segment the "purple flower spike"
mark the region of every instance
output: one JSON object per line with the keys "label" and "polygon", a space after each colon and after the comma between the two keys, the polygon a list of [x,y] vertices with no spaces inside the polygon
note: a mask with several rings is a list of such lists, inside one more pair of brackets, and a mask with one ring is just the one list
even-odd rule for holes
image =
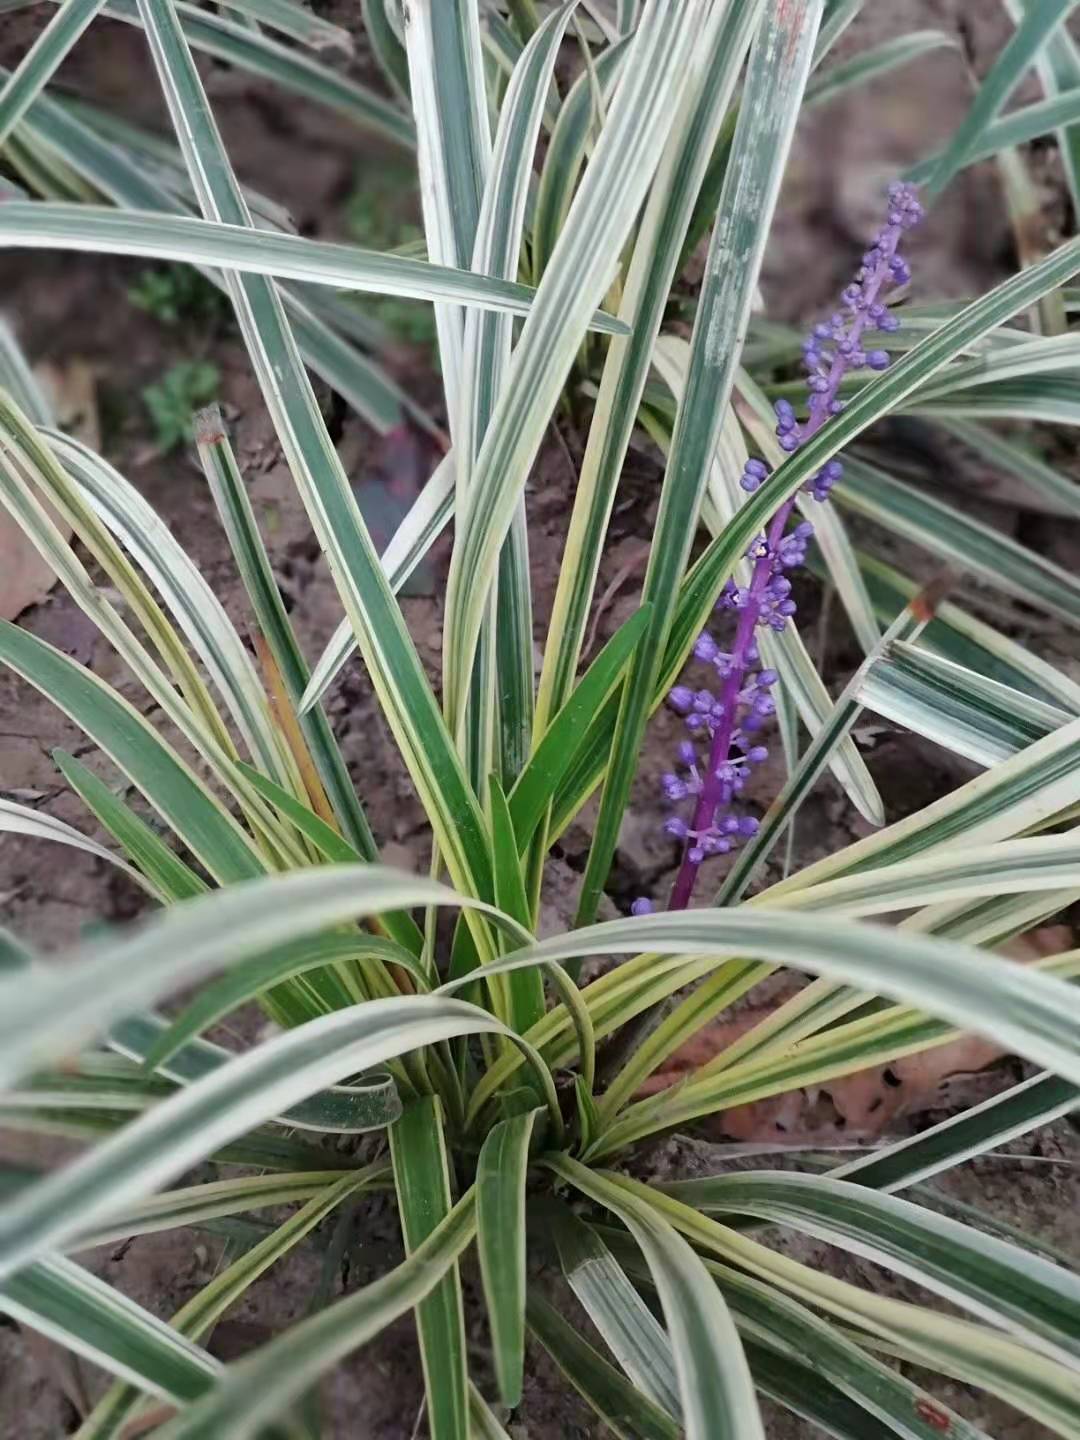
{"label": "purple flower spike", "polygon": [[[777,683],[777,672],[763,669],[753,678],[749,669],[758,663],[757,628],[782,632],[797,609],[786,573],[803,565],[814,527],[804,520],[787,530],[795,503],[794,496],[777,509],[765,531],[752,542],[745,555],[752,572],[749,585],[727,581],[714,607],[735,629],[727,650],[707,631],[693,647],[697,659],[713,666],[720,682],[719,694],[678,685],[669,694],[669,703],[699,739],[709,738],[709,757],[699,765],[692,744],[684,741],[678,753],[690,776],[665,775],[661,785],[672,803],[694,796],[693,817],[671,816],[664,826],[667,833],[687,842],[668,908],[686,908],[700,867],[707,857],[726,853],[759,831],[755,817],[734,813],[732,807],[754,767],[768,759],[768,749],[754,738],[777,709],[769,690]],[[784,453],[791,455],[845,409],[839,393],[844,376],[858,369],[887,370],[892,358],[884,348],[867,346],[869,334],[891,335],[901,323],[888,309],[889,292],[910,282],[908,261],[898,252],[902,237],[924,217],[914,186],[898,181],[888,188],[886,222],[864,253],[856,275],[841,295],[841,308],[815,325],[801,348],[806,372],[806,415],[801,420],[790,398],[778,397],[774,404],[777,444]],[[843,475],[843,462],[830,458],[802,487],[815,501],[824,502]],[[754,494],[771,472],[763,460],[750,458],[738,480],[743,492]]]}

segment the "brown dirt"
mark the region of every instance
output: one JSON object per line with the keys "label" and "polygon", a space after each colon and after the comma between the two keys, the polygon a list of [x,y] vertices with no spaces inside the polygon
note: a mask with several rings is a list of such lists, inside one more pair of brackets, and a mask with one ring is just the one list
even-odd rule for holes
{"label": "brown dirt", "polygon": [[[201,475],[187,454],[154,455],[138,392],[177,359],[206,354],[217,364],[241,463],[263,518],[301,642],[314,657],[340,617],[335,593],[264,416],[240,346],[227,329],[166,329],[129,304],[125,293],[142,266],[120,260],[6,254],[2,302],[35,361],[84,362],[96,371],[107,455],[159,509],[237,619],[244,620],[243,599]],[[880,82],[872,93],[816,111],[801,125],[762,282],[770,315],[803,322],[829,303],[861,246],[883,180],[950,134],[968,100],[959,57],[947,52]],[[352,185],[380,169],[388,155],[332,116],[293,104],[216,66],[207,72],[215,107],[241,176],[288,204],[302,232],[340,237]],[[128,883],[89,856],[0,840],[0,920],[47,952],[65,948],[96,924],[124,922],[138,912],[141,900]],[[1022,1159],[982,1159],[940,1182],[951,1192],[1078,1255],[1078,1141],[1064,1122],[1012,1147]],[[328,705],[376,833],[394,862],[422,868],[428,851],[424,821],[360,666],[352,665]],[[950,191],[917,239],[919,285],[929,295],[970,295],[1007,272],[1013,260],[993,168],[970,170]],[[414,1430],[422,1388],[411,1322],[405,1321],[342,1366],[322,1388],[326,1433],[364,1440],[405,1440]],[[0,1438],[30,1440],[70,1433],[101,1377],[0,1320]],[[60,784],[48,751],[59,744],[110,773],[68,720],[8,674],[0,674],[0,788],[87,830],[87,817]],[[185,1231],[94,1252],[81,1260],[165,1317],[193,1295],[223,1261],[221,1237]],[[165,125],[139,36],[126,26],[99,20],[63,68],[62,82],[147,124]],[[637,604],[644,540],[652,531],[659,474],[648,455],[630,455],[599,587],[610,594],[594,643],[601,644]],[[664,884],[676,857],[659,830],[655,784],[673,744],[673,724],[661,716],[650,731],[611,886],[614,905]],[[321,1246],[308,1243],[256,1285],[217,1330],[213,1348],[225,1359],[244,1352],[303,1313],[322,1270]],[[867,723],[860,735],[892,818],[909,813],[957,784],[968,773],[951,758],[885,726]],[[962,35],[973,67],[981,72],[1002,35],[997,8],[952,0],[877,1],[849,33],[842,54],[901,30],[935,26]],[[538,461],[528,500],[539,641],[559,562],[572,479],[561,447],[550,446]],[[515,1435],[540,1440],[600,1434],[544,1358],[533,1355]],[[138,705],[142,697],[63,593],[25,612],[20,623],[90,664]],[[357,1285],[391,1263],[399,1244],[392,1217],[376,1202],[356,1209],[335,1288]],[[978,514],[1075,566],[1077,530],[1021,512],[969,470],[957,477],[973,491]],[[800,864],[845,844],[864,830],[834,787],[823,784],[799,821]],[[588,813],[564,837],[553,866],[544,928],[567,924],[588,845]],[[434,678],[439,656],[445,545],[435,554],[427,591],[403,601],[408,624]],[[359,483],[387,458],[377,437],[325,397],[348,473]],[[913,1288],[816,1242],[783,1238],[792,1254],[853,1280],[908,1297]],[[942,1396],[1003,1440],[1037,1440],[1040,1430],[955,1387]],[[650,1164],[687,1174],[731,1163],[720,1147],[678,1140],[658,1146]],[[71,1146],[8,1136],[0,1153],[8,1167],[53,1165]],[[422,357],[403,349],[387,359],[403,384],[432,407],[438,393]],[[16,60],[40,25],[37,10],[6,18],[0,59]],[[840,679],[856,657],[844,627],[832,625],[826,640],[827,673]],[[1048,151],[1042,171],[1049,228],[1063,222],[1056,161]],[[1058,662],[1075,648],[1060,626],[1022,633]],[[802,1440],[809,1428],[771,1408],[766,1422],[771,1440]],[[486,1337],[473,1305],[475,1358],[482,1374]],[[356,6],[334,3],[334,18],[356,29]],[[913,573],[931,574],[933,562],[912,553]],[[939,451],[933,483],[954,467]],[[763,799],[776,776],[760,775]]]}

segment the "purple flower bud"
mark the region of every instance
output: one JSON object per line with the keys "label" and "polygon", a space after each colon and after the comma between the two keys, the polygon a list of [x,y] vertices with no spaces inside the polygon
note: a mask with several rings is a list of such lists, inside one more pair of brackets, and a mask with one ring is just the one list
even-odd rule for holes
{"label": "purple flower bud", "polygon": [[668,693],[668,703],[675,712],[681,715],[687,714],[693,705],[694,695],[690,688],[684,685],[676,685]]}
{"label": "purple flower bud", "polygon": [[872,369],[880,371],[887,369],[891,362],[891,358],[886,350],[877,349],[868,352],[866,357],[867,363]]}
{"label": "purple flower bud", "polygon": [[695,865],[700,865],[705,857],[705,850],[698,845],[694,845],[687,852],[687,857],[690,862]]}
{"label": "purple flower bud", "polygon": [[686,840],[688,833],[688,828],[686,822],[679,817],[671,817],[664,822],[664,831],[669,835],[680,840]]}
{"label": "purple flower bud", "polygon": [[689,741],[684,740],[679,743],[678,750],[678,755],[681,762],[688,766],[695,766],[697,759],[697,752],[695,746]]}
{"label": "purple flower bud", "polygon": [[639,897],[632,902],[630,909],[633,916],[639,917],[651,914],[654,910],[654,905],[652,901],[646,897]]}
{"label": "purple flower bud", "polygon": [[693,653],[698,660],[707,663],[713,659],[717,652],[718,648],[714,639],[707,631],[703,631],[696,640],[693,649]]}
{"label": "purple flower bud", "polygon": [[694,693],[693,702],[693,706],[696,711],[701,714],[707,714],[711,712],[715,698],[710,690],[704,689],[700,689]]}
{"label": "purple flower bud", "polygon": [[778,682],[778,672],[771,669],[764,669],[758,674],[756,683],[761,688],[770,688]]}
{"label": "purple flower bud", "polygon": [[759,831],[759,821],[755,818],[751,816],[744,816],[739,819],[738,824],[739,833],[746,838],[751,838]]}
{"label": "purple flower bud", "polygon": [[799,448],[799,441],[793,434],[783,434],[778,437],[778,442],[781,449],[788,453],[793,452]]}
{"label": "purple flower bud", "polygon": [[662,776],[661,784],[664,795],[670,802],[676,802],[685,798],[687,793],[687,786],[679,777],[672,773],[668,773]]}
{"label": "purple flower bud", "polygon": [[768,757],[768,748],[762,745],[757,745],[751,747],[746,753],[746,759],[753,764],[759,764],[765,761]]}

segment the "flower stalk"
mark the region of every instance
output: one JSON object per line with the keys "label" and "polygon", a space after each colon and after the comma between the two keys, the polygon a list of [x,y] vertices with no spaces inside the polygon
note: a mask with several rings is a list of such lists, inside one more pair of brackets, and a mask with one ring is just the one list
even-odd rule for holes
{"label": "flower stalk", "polygon": [[[778,678],[775,671],[759,667],[756,631],[763,626],[780,633],[797,610],[788,573],[803,564],[814,526],[803,520],[787,531],[795,504],[794,496],[780,505],[763,534],[756,537],[746,553],[753,566],[749,585],[741,588],[729,579],[715,608],[737,616],[730,650],[723,650],[709,630],[702,631],[693,649],[696,660],[712,666],[720,682],[719,692],[677,684],[668,695],[669,705],[682,717],[691,737],[678,746],[679,769],[663,776],[664,797],[674,805],[692,797],[694,804],[690,821],[675,812],[665,822],[665,831],[683,842],[682,858],[666,907],[671,910],[688,907],[704,860],[729,853],[758,830],[758,819],[735,808],[753,768],[769,757],[758,736],[776,710],[771,691]],[[788,399],[776,401],[776,432],[781,449],[791,454],[844,409],[839,386],[849,372],[860,369],[885,370],[891,361],[887,350],[863,346],[866,332],[890,333],[900,326],[885,298],[910,281],[909,265],[899,252],[904,234],[919,223],[924,213],[912,186],[897,182],[889,187],[887,218],[842,297],[843,308],[815,327],[803,345],[808,395],[806,418],[800,421]],[[832,458],[803,487],[818,503],[824,503],[844,472],[842,462]],[[752,494],[771,473],[763,459],[750,458],[739,481],[743,489]],[[631,906],[634,914],[650,913],[654,903],[643,896]],[[705,741],[704,761],[698,749]]]}

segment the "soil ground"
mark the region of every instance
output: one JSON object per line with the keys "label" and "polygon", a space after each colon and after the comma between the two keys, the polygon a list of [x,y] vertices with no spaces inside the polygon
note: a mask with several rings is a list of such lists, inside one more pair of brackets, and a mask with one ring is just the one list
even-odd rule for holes
{"label": "soil ground", "polygon": [[[315,657],[339,619],[337,599],[261,407],[241,346],[225,322],[166,327],[131,304],[126,293],[144,267],[121,260],[5,254],[0,302],[34,361],[93,368],[106,455],[155,505],[237,619],[243,621],[243,599],[201,475],[187,452],[157,453],[139,393],[178,360],[209,357],[221,372],[221,394],[302,645]],[[869,0],[839,52],[847,54],[894,33],[935,25],[958,38],[959,45],[808,115],[799,132],[762,281],[769,315],[801,324],[829,306],[873,224],[882,182],[949,136],[969,100],[965,62],[981,72],[1007,32],[996,5],[958,0]],[[240,175],[287,204],[304,234],[346,236],[350,201],[396,160],[341,121],[215,67],[206,71],[216,110]],[[0,841],[0,922],[44,951],[61,951],[97,924],[125,922],[140,911],[139,893],[94,858],[7,839]],[[1068,1123],[949,1175],[943,1189],[1079,1257],[1080,1146]],[[935,210],[917,242],[918,287],[927,297],[973,295],[1015,265],[995,170],[981,165],[964,174]],[[327,706],[388,859],[421,870],[427,860],[425,823],[360,667],[352,665]],[[362,1440],[402,1440],[427,1433],[418,1413],[422,1388],[411,1321],[406,1320],[349,1360],[320,1389],[326,1435]],[[17,1326],[0,1320],[0,1438],[36,1440],[72,1433],[101,1377]],[[0,674],[0,788],[88,830],[83,808],[61,787],[49,753],[58,744],[109,772],[65,717],[8,674]],[[165,1317],[189,1299],[223,1264],[222,1236],[179,1231],[79,1257],[123,1291]],[[63,68],[62,83],[147,125],[165,126],[139,36],[121,24],[98,20]],[[635,607],[660,476],[652,456],[630,454],[598,591],[606,597],[591,645],[599,646]],[[665,883],[676,856],[660,832],[656,780],[672,747],[674,730],[661,718],[650,731],[611,886],[612,910]],[[214,1333],[211,1349],[225,1360],[241,1354],[303,1313],[326,1262],[315,1244],[302,1247],[255,1286]],[[860,737],[892,819],[910,813],[966,778],[968,772],[942,752],[882,725],[866,725]],[[544,447],[527,498],[540,641],[559,561],[580,436],[567,424],[562,443]],[[992,496],[985,475],[956,468],[949,454],[920,454],[930,483],[965,486],[974,512],[1074,568],[1080,555],[1077,528],[1033,515]],[[524,1405],[515,1417],[514,1436],[542,1440],[601,1433],[541,1355],[532,1353]],[[145,699],[66,597],[56,590],[19,622],[84,661],[142,707]],[[393,1215],[374,1200],[349,1213],[331,1289],[352,1288],[386,1268],[399,1246]],[[327,410],[342,457],[357,484],[432,468],[423,440],[404,458],[325,395]],[[824,784],[799,823],[799,864],[846,844],[863,830],[838,791]],[[403,609],[433,677],[438,663],[446,550],[441,546]],[[566,923],[588,844],[588,813],[566,835],[553,865],[545,925]],[[852,1280],[908,1298],[915,1288],[817,1242],[780,1238],[799,1257]],[[1045,1431],[951,1385],[938,1393],[1000,1440],[1037,1440]],[[699,1139],[667,1141],[642,1161],[653,1172],[703,1173],[728,1161],[727,1153]],[[439,393],[424,352],[401,344],[384,361],[421,403],[437,410]],[[43,1167],[71,1152],[70,1143],[9,1134],[0,1152],[6,1166]],[[1037,163],[1048,244],[1067,222],[1064,192],[1050,150]],[[1074,665],[1075,643],[1065,631],[1009,613],[1009,623],[1057,663]],[[812,626],[828,675],[841,682],[856,653],[841,623]],[[4,17],[0,61],[15,62],[41,25],[35,10]],[[770,1440],[798,1440],[812,1432],[802,1422],[770,1409]],[[358,6],[335,2],[321,11],[358,33]],[[488,1337],[472,1303],[474,1356],[482,1374]],[[916,575],[934,572],[929,556],[904,555]],[[766,772],[759,779],[764,796],[776,781]]]}

